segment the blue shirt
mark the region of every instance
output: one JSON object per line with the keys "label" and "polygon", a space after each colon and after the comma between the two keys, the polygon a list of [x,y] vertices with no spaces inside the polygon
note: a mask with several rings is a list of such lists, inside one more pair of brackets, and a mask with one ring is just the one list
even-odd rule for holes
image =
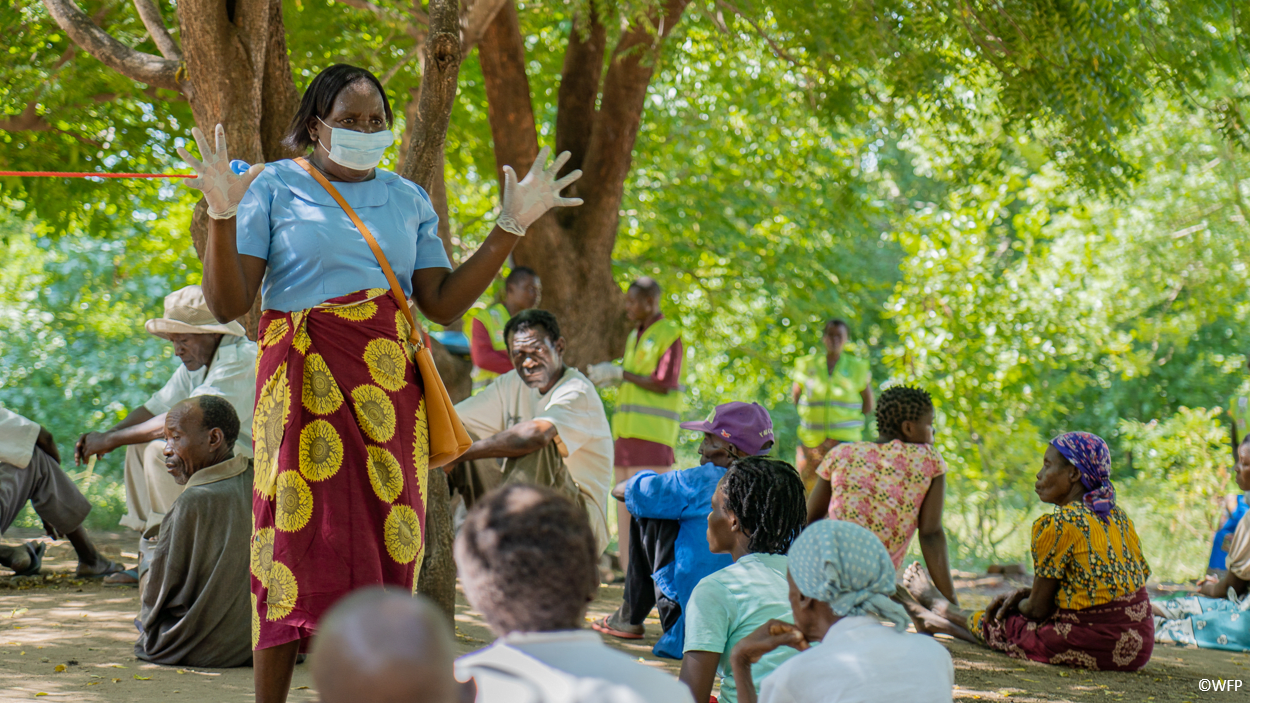
{"label": "blue shirt", "polygon": [[[642,471],[629,480],[626,486],[626,505],[631,514],[639,518],[678,520],[681,526],[674,544],[674,562],[656,571],[652,577],[662,594],[685,608],[696,585],[705,577],[731,564],[733,560],[729,554],[714,554],[709,550],[707,540],[707,518],[711,510],[711,498],[726,469],[709,463],[698,467],[658,474],[653,471]],[[656,655],[681,659],[685,619],[679,619],[657,642],[653,651]]]}
{"label": "blue shirt", "polygon": [[[365,289],[390,286],[369,246],[345,212],[319,182],[291,159],[270,163],[253,182],[237,210],[237,245],[239,253],[268,261],[262,288],[263,308],[287,312],[310,308],[327,300]],[[424,189],[388,170],[376,169],[375,178],[365,182],[332,182],[380,244],[406,296],[412,295],[412,273],[418,269],[451,267],[437,232],[438,217]]]}

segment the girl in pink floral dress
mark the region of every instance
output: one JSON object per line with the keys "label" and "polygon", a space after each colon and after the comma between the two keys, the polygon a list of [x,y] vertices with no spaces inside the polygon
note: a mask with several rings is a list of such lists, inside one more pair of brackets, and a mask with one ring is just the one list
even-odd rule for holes
{"label": "girl in pink floral dress", "polygon": [[900,568],[913,537],[918,530],[921,549],[934,585],[952,601],[956,602],[942,520],[947,465],[932,444],[934,437],[934,409],[929,393],[914,387],[895,386],[884,391],[876,403],[877,442],[843,443],[831,450],[817,470],[823,480],[815,486],[808,503],[808,518],[810,522],[825,518],[854,522],[874,532],[885,545],[896,569]]}

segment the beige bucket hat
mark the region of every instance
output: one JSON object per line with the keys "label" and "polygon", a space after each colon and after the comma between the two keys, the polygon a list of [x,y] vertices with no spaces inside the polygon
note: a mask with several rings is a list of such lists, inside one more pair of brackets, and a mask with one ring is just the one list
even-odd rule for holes
{"label": "beige bucket hat", "polygon": [[223,324],[217,322],[207,305],[200,285],[189,285],[168,295],[164,299],[164,318],[148,319],[144,325],[148,333],[164,338],[170,335],[197,334],[223,334],[235,336],[245,336],[246,332],[242,325],[235,321]]}

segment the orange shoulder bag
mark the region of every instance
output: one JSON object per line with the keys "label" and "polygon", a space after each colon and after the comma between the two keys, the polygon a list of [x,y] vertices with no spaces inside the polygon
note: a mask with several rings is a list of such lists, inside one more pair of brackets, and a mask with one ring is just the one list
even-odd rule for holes
{"label": "orange shoulder bag", "polygon": [[296,162],[318,181],[342,208],[370,246],[389,284],[395,300],[411,325],[410,343],[416,348],[415,359],[422,382],[424,403],[426,407],[429,444],[429,469],[445,465],[459,457],[472,445],[472,441],[461,422],[439,374],[430,350],[431,338],[421,330],[395,275],[375,238],[347,202],[325,177],[303,158],[294,158]]}

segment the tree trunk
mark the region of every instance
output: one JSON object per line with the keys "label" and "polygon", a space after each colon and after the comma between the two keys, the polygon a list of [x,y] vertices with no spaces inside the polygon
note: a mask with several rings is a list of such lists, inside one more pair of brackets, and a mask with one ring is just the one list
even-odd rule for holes
{"label": "tree trunk", "polygon": [[[532,267],[542,277],[542,307],[556,314],[569,343],[565,357],[569,365],[579,366],[620,356],[629,327],[622,310],[623,293],[612,278],[611,259],[620,222],[619,209],[658,48],[678,22],[690,0],[666,0],[657,15],[631,23],[620,36],[604,79],[602,72],[607,32],[596,12],[589,15],[589,32],[578,31],[575,20],[564,59],[559,89],[556,148],[574,153],[568,168],[582,167],[585,175],[568,192],[586,200],[579,208],[552,211],[535,223],[515,252],[516,263]],[[522,176],[538,152],[537,134],[515,4],[507,3],[491,22],[479,45],[497,165],[509,164]]]}
{"label": "tree trunk", "polygon": [[[441,220],[447,250],[452,258],[448,234],[447,198],[444,189],[444,148],[451,111],[457,88],[457,76],[463,56],[460,34],[458,0],[431,0],[429,10],[429,34],[416,106],[398,173],[440,197],[432,200]],[[456,570],[452,548],[454,538],[447,475],[442,469],[429,470],[425,535],[425,552],[418,590],[444,609],[452,622],[455,612]],[[465,367],[437,344],[432,349],[441,375],[455,400],[468,397],[470,387],[469,366]],[[460,389],[465,380],[465,390]]]}

